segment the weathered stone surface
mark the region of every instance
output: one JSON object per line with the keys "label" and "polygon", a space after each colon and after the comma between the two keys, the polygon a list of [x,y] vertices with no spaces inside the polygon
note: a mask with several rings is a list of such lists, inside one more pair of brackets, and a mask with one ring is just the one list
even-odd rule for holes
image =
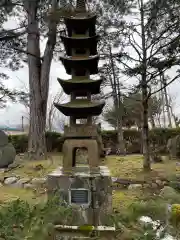
{"label": "weathered stone surface", "polygon": [[163,186],[163,181],[162,181],[158,179],[157,178],[156,183],[158,186]]}
{"label": "weathered stone surface", "polygon": [[[89,224],[93,224],[93,212],[96,211],[96,217],[98,224],[107,225],[109,220],[107,217],[108,213],[110,213],[112,209],[112,182],[109,171],[105,166],[101,166],[99,172],[100,173],[93,174],[89,172],[82,171],[76,172],[72,175],[64,174],[62,168],[58,169],[51,174],[48,175],[48,186],[49,196],[54,194],[57,190],[62,199],[69,204],[70,198],[69,193],[70,189],[88,189],[90,192],[90,200],[93,196],[95,207],[94,211],[89,204],[83,206],[83,212],[82,209],[82,205],[78,206],[78,205],[72,210],[76,217],[76,222],[73,223],[76,225]],[[93,183],[94,189],[94,193],[92,193],[91,188]]]}
{"label": "weathered stone surface", "polygon": [[3,183],[4,183],[4,178],[5,180],[4,176],[0,176],[0,182]]}
{"label": "weathered stone surface", "polygon": [[8,137],[1,129],[0,132],[0,168],[4,168],[6,167],[14,161],[16,154],[15,149],[11,143],[8,143]]}
{"label": "weathered stone surface", "polygon": [[24,186],[25,189],[34,189],[34,185],[30,183],[25,183]]}
{"label": "weathered stone surface", "polygon": [[81,164],[87,165],[88,163],[88,153],[86,148],[80,148],[76,150],[76,157],[75,155],[76,159],[76,165],[83,165]]}
{"label": "weathered stone surface", "polygon": [[155,183],[152,183],[151,186],[151,188],[155,189],[159,186]]}
{"label": "weathered stone surface", "polygon": [[75,157],[75,150],[78,148],[86,148],[88,152],[88,163],[90,167],[91,168],[95,168],[99,166],[99,150],[98,145],[96,140],[90,139],[69,139],[65,141],[63,145],[63,156],[64,154],[63,163],[63,167],[65,171],[72,170],[73,166],[74,168],[76,164]]}
{"label": "weathered stone surface", "polygon": [[149,184],[145,183],[144,185],[143,183],[143,188],[149,188],[151,186]]}
{"label": "weathered stone surface", "polygon": [[167,145],[167,149],[169,154],[169,158],[173,160],[174,159],[176,159],[180,157],[180,135],[178,135],[172,138],[168,139]]}
{"label": "weathered stone surface", "polygon": [[90,125],[78,124],[80,125],[72,126],[65,126],[64,131],[65,138],[66,137],[73,137],[71,138],[76,137],[86,137],[90,136],[90,137],[94,136],[92,137],[97,137],[98,134],[97,127],[96,125]]}
{"label": "weathered stone surface", "polygon": [[16,181],[17,183],[18,178],[14,176],[15,177],[9,177],[4,180],[4,184],[6,185],[10,185],[15,183]]}
{"label": "weathered stone surface", "polygon": [[0,168],[2,168],[6,167],[10,164],[13,163],[14,159],[15,161],[16,152],[14,146],[10,143],[9,143],[3,147],[0,147]]}
{"label": "weathered stone surface", "polygon": [[128,190],[137,189],[138,188],[142,188],[142,184],[130,184],[128,188]]}
{"label": "weathered stone surface", "polygon": [[14,163],[9,164],[8,168],[11,169],[17,168],[21,165],[20,164],[16,162],[12,162]]}
{"label": "weathered stone surface", "polygon": [[167,186],[168,184],[168,182],[166,181],[161,182],[163,183],[163,186]]}
{"label": "weathered stone surface", "polygon": [[2,147],[8,144],[8,137],[5,133],[4,131],[0,130],[0,147]]}
{"label": "weathered stone surface", "polygon": [[31,183],[32,185],[41,186],[45,184],[46,184],[47,179],[45,178],[33,178],[31,181]]}
{"label": "weathered stone surface", "polygon": [[5,172],[5,169],[3,168],[0,169],[0,174]]}
{"label": "weathered stone surface", "polygon": [[35,171],[39,171],[45,168],[43,166],[42,164],[39,164],[37,165],[33,168]]}
{"label": "weathered stone surface", "polygon": [[29,178],[21,178],[23,179],[19,179],[15,184],[16,187],[23,188],[24,186],[24,184],[28,183],[32,180]]}
{"label": "weathered stone surface", "polygon": [[169,186],[165,186],[161,191],[160,194],[161,197],[165,199],[176,199],[177,197],[177,193],[173,188]]}

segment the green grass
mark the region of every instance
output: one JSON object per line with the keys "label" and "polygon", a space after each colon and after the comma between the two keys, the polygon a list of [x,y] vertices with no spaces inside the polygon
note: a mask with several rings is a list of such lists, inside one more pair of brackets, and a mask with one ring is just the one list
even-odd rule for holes
{"label": "green grass", "polygon": [[[47,160],[33,161],[29,161],[25,160],[21,162],[21,166],[6,173],[0,173],[0,177],[2,176],[6,176],[17,175],[23,177],[27,177],[31,178],[38,177],[43,177],[47,176],[47,174],[51,172],[59,166],[63,165],[62,164],[62,156],[57,154],[55,155],[51,155],[49,159]],[[36,168],[37,166],[41,165],[42,167],[42,169],[38,171]]]}
{"label": "green grass", "polygon": [[[164,163],[152,164],[152,171],[148,173],[143,172],[142,166],[143,160],[142,155],[132,155],[123,157],[115,156],[110,156],[105,159],[104,164],[108,166],[112,174],[112,176],[116,176],[120,178],[144,180],[151,180],[157,177],[169,177],[176,174],[180,173],[180,167],[177,167],[175,161],[171,161],[165,160]],[[23,177],[33,178],[36,177],[44,177],[59,166],[62,165],[62,156],[59,154],[53,154],[50,159],[46,160],[36,161],[28,161],[24,160],[20,168],[15,169],[10,171],[6,173],[0,173],[0,177],[16,175]],[[131,205],[134,201],[153,196],[153,192],[150,192],[150,190],[145,190],[138,189],[134,190],[121,190],[113,192],[113,208],[126,208]],[[17,189],[13,187],[0,187],[0,203],[4,202],[19,198],[32,202],[32,203],[46,199],[46,194],[42,194],[29,190],[21,189]],[[36,166],[42,165],[42,170],[36,170]]]}
{"label": "green grass", "polygon": [[0,188],[0,205],[1,205],[8,202],[19,199],[19,198],[25,201],[27,201],[33,204],[37,204],[39,202],[46,201],[46,196],[43,194],[37,193],[31,190],[24,189],[12,187],[7,187],[5,186]]}
{"label": "green grass", "polygon": [[170,161],[164,158],[164,162],[160,163],[152,164],[152,171],[144,173],[143,168],[143,156],[139,155],[130,155],[125,157],[113,156],[107,157],[107,159],[104,163],[109,167],[112,174],[112,176],[116,176],[121,178],[141,180],[150,180],[154,178],[161,177],[167,178],[175,174],[180,174],[180,167],[176,167],[176,161]]}

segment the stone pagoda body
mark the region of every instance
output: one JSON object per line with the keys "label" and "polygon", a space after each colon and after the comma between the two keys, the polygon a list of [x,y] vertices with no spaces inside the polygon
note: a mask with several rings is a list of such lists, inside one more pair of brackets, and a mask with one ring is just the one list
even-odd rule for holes
{"label": "stone pagoda body", "polygon": [[[64,135],[65,139],[63,147],[63,166],[58,168],[48,176],[48,184],[49,192],[58,191],[61,197],[67,204],[71,206],[76,215],[76,220],[74,224],[78,226],[87,225],[96,226],[107,225],[107,214],[111,213],[112,201],[112,184],[109,169],[105,166],[101,166],[100,153],[98,142],[98,126],[92,123],[92,117],[100,115],[104,106],[105,102],[96,102],[92,101],[91,96],[100,93],[100,86],[103,79],[93,80],[89,76],[98,73],[98,63],[99,57],[97,53],[97,43],[100,37],[96,35],[96,15],[86,10],[86,5],[84,0],[77,0],[77,4],[72,16],[64,17],[64,22],[66,26],[66,33],[61,36],[65,49],[65,55],[60,58],[65,68],[67,74],[72,75],[69,80],[58,79],[59,82],[65,93],[70,96],[70,102],[63,104],[55,104],[56,108],[65,115],[71,118],[69,124],[65,129]],[[76,157],[76,153],[77,149],[87,149],[87,162],[83,164],[78,164]],[[84,119],[83,124],[78,123],[78,119]]]}

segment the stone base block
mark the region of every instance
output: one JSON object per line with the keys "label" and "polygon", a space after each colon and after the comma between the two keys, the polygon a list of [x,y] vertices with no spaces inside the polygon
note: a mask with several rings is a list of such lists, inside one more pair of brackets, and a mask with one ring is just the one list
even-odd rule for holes
{"label": "stone base block", "polygon": [[62,240],[87,239],[92,239],[92,237],[95,238],[95,235],[99,239],[103,238],[105,240],[113,239],[113,236],[115,232],[115,227],[98,226],[96,227],[92,226],[92,229],[84,228],[82,229],[78,226],[70,226],[58,225],[56,226],[55,227],[56,232],[55,230],[54,239],[52,240]]}
{"label": "stone base block", "polygon": [[50,174],[48,176],[48,181],[47,179],[49,197],[56,195],[58,195],[62,202],[66,202],[68,206],[72,208],[73,213],[74,217],[74,222],[71,223],[71,225],[79,225],[77,226],[86,225],[93,225],[97,226],[100,225],[113,226],[108,215],[112,212],[112,182],[110,174],[108,168],[104,166],[99,166],[99,172],[91,173],[87,168],[82,171],[82,169],[76,169],[76,171],[70,174],[64,173],[63,168],[60,167]]}

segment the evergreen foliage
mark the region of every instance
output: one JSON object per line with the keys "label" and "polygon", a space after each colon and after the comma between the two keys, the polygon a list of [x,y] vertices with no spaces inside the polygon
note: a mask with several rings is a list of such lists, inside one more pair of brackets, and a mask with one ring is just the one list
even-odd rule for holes
{"label": "evergreen foliage", "polygon": [[8,240],[23,240],[25,239],[30,240],[34,240],[36,239],[41,240],[45,240],[45,239],[49,240],[53,235],[54,228],[53,226],[54,222],[58,220],[59,224],[65,224],[70,223],[72,218],[71,213],[71,209],[66,207],[60,207],[60,200],[56,197],[50,200],[45,204],[38,204],[34,206],[29,205],[28,203],[20,200],[13,201],[5,205],[0,208],[0,238]]}
{"label": "evergreen foliage", "polygon": [[[166,147],[168,139],[178,135],[180,135],[180,128],[155,128],[155,129],[149,131],[150,143],[151,143],[155,144],[159,149],[160,153],[164,154],[168,153]],[[136,130],[137,129],[125,129],[124,132],[124,137],[125,141],[132,143],[132,147],[128,150],[127,148],[127,153],[130,154],[139,154],[141,151],[141,132]],[[62,147],[64,140],[64,138],[62,134],[55,132],[46,132],[46,139],[48,152],[60,152],[62,151]],[[15,148],[17,153],[20,153],[27,152],[28,140],[28,136],[23,134],[24,135],[10,135],[9,137],[9,141],[13,144]],[[103,130],[101,133],[103,142],[106,148],[110,143],[110,146],[116,146],[117,144],[117,131],[111,130]]]}
{"label": "evergreen foliage", "polygon": [[[71,208],[59,205],[60,203],[59,199],[56,197],[50,200],[46,203],[34,205],[31,205],[21,200],[17,200],[1,206],[0,211],[0,238],[8,240],[25,240],[23,239],[32,240],[47,240],[54,239],[54,224],[66,224],[70,225],[73,218]],[[172,208],[172,213],[169,218],[169,225],[168,229],[166,228],[167,216],[166,214],[167,202],[160,199],[154,199],[147,201],[136,201],[127,209],[125,209],[119,213],[117,211],[110,216],[116,227],[116,232],[112,234],[113,239],[120,239],[118,238],[129,240],[153,240],[157,235],[157,230],[160,228],[161,232],[158,239],[163,239],[166,233],[178,233],[178,219],[177,214],[179,211],[179,204],[174,204]],[[152,223],[143,223],[139,218],[143,216],[151,217],[152,221],[158,221],[155,228]]]}

